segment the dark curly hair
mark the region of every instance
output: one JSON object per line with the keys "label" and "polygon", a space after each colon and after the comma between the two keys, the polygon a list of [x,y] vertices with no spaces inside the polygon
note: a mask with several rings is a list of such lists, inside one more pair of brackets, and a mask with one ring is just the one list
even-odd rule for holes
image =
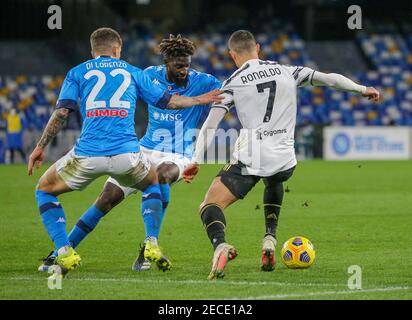
{"label": "dark curly hair", "polygon": [[184,38],[179,34],[176,36],[170,34],[169,38],[163,39],[159,45],[160,52],[165,60],[178,57],[185,56],[192,56],[196,50],[194,43],[186,38]]}

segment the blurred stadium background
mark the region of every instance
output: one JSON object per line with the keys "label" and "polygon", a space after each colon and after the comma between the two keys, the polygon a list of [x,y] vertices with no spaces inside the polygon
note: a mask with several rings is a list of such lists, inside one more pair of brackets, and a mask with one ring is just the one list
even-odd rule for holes
{"label": "blurred stadium background", "polygon": [[[412,1],[366,1],[298,0],[281,1],[153,0],[103,1],[91,0],[62,0],[58,1],[36,0],[9,0],[1,2],[0,21],[0,163],[11,162],[6,136],[9,125],[23,133],[24,149],[27,155],[34,146],[54,108],[65,73],[73,66],[90,58],[89,35],[96,27],[109,26],[118,30],[124,39],[122,58],[141,68],[162,63],[157,51],[158,41],[172,33],[180,33],[196,42],[197,48],[191,67],[210,73],[224,81],[236,68],[228,56],[226,43],[229,35],[236,29],[248,29],[254,32],[263,49],[260,58],[278,61],[283,64],[304,65],[326,72],[339,72],[363,84],[376,87],[384,94],[382,103],[374,104],[355,95],[318,87],[303,88],[299,92],[296,138],[296,148],[299,159],[327,157],[324,150],[334,154],[328,158],[362,157],[366,153],[376,153],[376,158],[403,159],[410,158],[412,112]],[[47,160],[56,160],[73,145],[81,127],[81,116],[73,112],[67,125],[50,147]],[[61,5],[63,16],[63,29],[50,31],[47,26],[47,8],[53,4]],[[349,30],[347,9],[352,3],[362,7],[362,30]],[[139,137],[144,134],[147,118],[146,109],[143,105],[136,113],[136,131]],[[240,128],[235,114],[228,114],[221,126],[225,128]],[[376,126],[392,128],[387,135],[377,136]],[[326,136],[325,126],[339,128],[331,133],[336,136]],[[375,131],[356,131],[367,127],[375,128]],[[15,162],[23,161],[20,155],[16,155]],[[11,114],[13,108],[17,108],[17,117]]]}

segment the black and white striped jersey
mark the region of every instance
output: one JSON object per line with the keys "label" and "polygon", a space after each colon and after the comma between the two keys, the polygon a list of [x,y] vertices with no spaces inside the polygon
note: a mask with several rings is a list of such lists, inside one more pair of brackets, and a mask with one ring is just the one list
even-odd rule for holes
{"label": "black and white striped jersey", "polygon": [[228,111],[235,107],[242,127],[234,152],[234,158],[245,164],[248,174],[262,176],[269,176],[281,171],[288,169],[296,164],[294,145],[294,133],[296,121],[297,103],[297,87],[311,84],[315,71],[310,68],[298,66],[289,66],[281,65],[275,62],[255,59],[246,62],[223,83],[222,87],[224,99],[221,103],[213,104],[212,108],[221,108]]}

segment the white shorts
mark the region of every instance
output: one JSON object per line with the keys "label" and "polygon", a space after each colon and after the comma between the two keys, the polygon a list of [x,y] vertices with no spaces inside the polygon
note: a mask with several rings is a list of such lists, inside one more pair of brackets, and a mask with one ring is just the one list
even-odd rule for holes
{"label": "white shorts", "polygon": [[[165,162],[170,162],[176,165],[179,170],[179,174],[177,182],[182,179],[184,169],[191,163],[191,159],[187,158],[180,154],[163,152],[149,149],[141,146],[141,152],[148,158],[152,165],[156,167]],[[124,185],[119,181],[111,177],[106,181],[116,185],[121,188],[124,194],[124,197],[128,197],[127,196],[138,191],[137,189],[128,187]]]}
{"label": "white shorts", "polygon": [[103,175],[108,175],[118,181],[123,185],[129,187],[134,186],[145,178],[149,171],[151,166],[150,162],[142,152],[121,154],[113,156],[102,156],[92,157],[75,155],[73,149],[56,162],[56,170],[59,175],[72,190],[82,190],[90,183],[97,178]]}

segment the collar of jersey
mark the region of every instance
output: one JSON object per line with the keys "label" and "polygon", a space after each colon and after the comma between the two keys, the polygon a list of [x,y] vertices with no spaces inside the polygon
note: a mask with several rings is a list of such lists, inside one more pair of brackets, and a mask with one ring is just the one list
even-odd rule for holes
{"label": "collar of jersey", "polygon": [[245,61],[243,65],[242,63],[242,66],[237,69],[239,69],[243,68],[247,63],[252,63],[253,62],[260,61],[260,59],[250,59],[246,61]]}
{"label": "collar of jersey", "polygon": [[104,55],[102,55],[97,57],[94,59],[107,58],[111,58],[115,59],[113,57]]}

